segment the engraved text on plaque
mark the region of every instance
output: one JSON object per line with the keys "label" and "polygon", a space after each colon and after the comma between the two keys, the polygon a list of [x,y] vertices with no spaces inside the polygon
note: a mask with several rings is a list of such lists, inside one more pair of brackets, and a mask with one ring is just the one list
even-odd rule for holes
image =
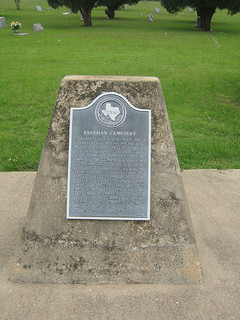
{"label": "engraved text on plaque", "polygon": [[97,219],[120,220],[150,220],[150,180],[151,120],[151,111],[146,109],[138,109],[133,106],[121,95],[114,93],[105,93],[96,98],[90,105],[84,108],[71,108],[70,120],[69,154],[68,175],[67,219]]}

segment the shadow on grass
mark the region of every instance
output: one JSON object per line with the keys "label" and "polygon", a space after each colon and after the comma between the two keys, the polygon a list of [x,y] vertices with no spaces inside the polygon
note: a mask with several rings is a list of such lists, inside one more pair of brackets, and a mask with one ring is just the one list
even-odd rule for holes
{"label": "shadow on grass", "polygon": [[235,27],[236,26],[229,23],[223,22],[213,22],[211,25],[212,30],[213,28],[213,32],[218,33],[235,34],[239,34],[240,30],[240,28],[236,29]]}
{"label": "shadow on grass", "polygon": [[[139,31],[143,30],[144,32],[157,30],[168,31],[172,31],[177,33],[186,32],[194,33],[198,32],[205,34],[207,33],[196,27],[196,20],[178,20],[174,21],[170,19],[159,20],[152,23],[148,22],[148,20],[125,18],[127,17],[119,18],[114,18],[113,20],[109,20],[102,18],[96,17],[98,18],[93,18],[93,22],[96,27],[107,28],[110,26],[107,23],[107,22],[111,23],[111,28],[118,29],[116,28],[123,29],[128,29],[132,21],[132,26],[135,30]],[[211,25],[213,32],[219,32],[231,34],[238,34],[240,30],[235,28],[232,24],[223,22],[215,22],[213,21]],[[98,22],[100,23],[98,26]],[[123,23],[126,22],[126,24]]]}
{"label": "shadow on grass", "polygon": [[[115,19],[108,20],[104,12],[102,16],[96,16],[92,15],[92,22],[95,28],[99,29],[100,28],[105,30],[109,26],[114,29],[124,30],[130,27],[138,32],[143,31],[145,32],[158,30],[179,32],[201,32],[201,30],[195,27],[196,23],[196,16],[193,16],[187,20],[183,17],[176,16],[176,19],[172,19],[172,16],[168,18],[164,16],[157,16],[153,23],[149,23],[147,16],[131,16],[129,17],[116,15]],[[71,14],[71,17],[65,19],[60,19],[59,24],[57,24],[55,19],[49,20],[53,11],[46,11],[40,13],[38,22],[44,23],[45,28],[63,30],[79,30],[79,28],[86,30],[89,28],[84,27],[84,23],[80,19],[80,14]],[[221,32],[231,34],[239,33],[240,28],[235,28],[235,26],[228,22],[214,21],[213,17],[212,26],[214,32]],[[12,17],[12,14],[5,13],[6,20],[10,21]],[[27,8],[22,11],[23,16],[27,12],[35,10]],[[33,24],[37,19],[35,16],[31,19]],[[59,18],[61,16],[61,12],[57,12]],[[19,11],[15,13],[19,18]],[[75,24],[79,22],[79,26]]]}
{"label": "shadow on grass", "polygon": [[[186,32],[193,32],[200,31],[200,29],[195,28],[195,21],[176,21],[168,20],[156,21],[153,23],[148,22],[148,20],[128,18],[126,17],[117,17],[111,20],[104,17],[93,17],[92,22],[95,28],[100,29],[104,29],[110,28],[114,30],[119,29],[119,31],[124,30],[129,30],[129,26],[133,31],[142,32],[140,31],[147,32],[157,31],[159,30],[163,31]],[[59,23],[57,26],[54,22],[52,23],[49,21],[45,24],[46,28],[53,29],[62,30],[68,30],[70,29],[75,30],[79,30],[79,28],[87,30],[92,28],[90,27],[85,27],[83,21],[80,21],[79,17],[79,25],[76,25],[76,20],[67,21],[66,23]]]}

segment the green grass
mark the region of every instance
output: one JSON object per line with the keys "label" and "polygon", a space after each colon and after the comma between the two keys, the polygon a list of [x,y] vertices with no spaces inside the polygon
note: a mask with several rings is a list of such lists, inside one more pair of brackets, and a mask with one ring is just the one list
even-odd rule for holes
{"label": "green grass", "polygon": [[[0,28],[0,171],[36,170],[37,168],[61,80],[66,75],[76,74],[83,75],[112,75],[157,76],[161,82],[170,120],[181,169],[198,168],[240,168],[240,115],[240,14],[230,17],[226,11],[217,11],[212,20],[213,35],[220,45],[220,49],[208,33],[204,33],[194,28],[196,18],[196,14],[191,14],[186,10],[176,16],[172,16],[162,9],[159,15],[154,14],[154,23],[148,23],[147,16],[160,3],[148,2],[141,2],[136,6],[117,12],[115,21],[106,20],[103,8],[95,8],[92,14],[95,28],[83,28],[79,15],[62,15],[67,9],[49,10],[46,0],[21,0],[21,10],[17,11],[13,1],[1,0],[0,7],[0,15],[6,18],[7,28]],[[27,37],[14,36],[9,25],[13,19],[22,23],[21,32],[28,32]],[[45,32],[32,32],[33,23],[42,23]],[[37,13],[34,5],[39,5],[45,10]]]}

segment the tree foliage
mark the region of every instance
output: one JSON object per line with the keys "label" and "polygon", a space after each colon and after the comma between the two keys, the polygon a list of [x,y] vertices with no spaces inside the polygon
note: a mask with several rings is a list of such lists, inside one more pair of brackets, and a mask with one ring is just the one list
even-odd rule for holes
{"label": "tree foliage", "polygon": [[182,10],[188,6],[196,9],[200,18],[200,28],[204,31],[210,31],[211,21],[212,17],[215,12],[217,8],[222,10],[223,9],[227,9],[229,14],[233,15],[240,11],[240,0],[160,0],[162,5],[168,12],[172,13],[176,13]]}
{"label": "tree foliage", "polygon": [[83,18],[85,27],[86,26],[92,26],[92,22],[91,15],[92,9],[96,6],[103,6],[107,7],[107,8],[105,12],[107,15],[109,19],[113,19],[115,15],[115,11],[120,8],[123,4],[127,4],[132,5],[132,4],[136,4],[141,0],[47,0],[49,5],[53,8],[56,8],[64,6],[70,8],[73,13],[76,13],[80,11],[81,14]]}

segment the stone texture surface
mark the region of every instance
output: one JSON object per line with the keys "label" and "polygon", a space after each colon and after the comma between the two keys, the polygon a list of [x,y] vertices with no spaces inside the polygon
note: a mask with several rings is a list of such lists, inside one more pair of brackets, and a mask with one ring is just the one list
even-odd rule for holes
{"label": "stone texture surface", "polygon": [[39,12],[42,11],[43,11],[41,7],[42,6],[35,6],[35,11]]}
{"label": "stone texture surface", "polygon": [[33,23],[33,31],[44,31],[44,30],[43,26],[39,23],[35,23],[34,25]]}
{"label": "stone texture surface", "polygon": [[[141,77],[121,77],[67,76],[62,81],[41,158],[25,226],[23,231],[21,245],[17,264],[12,275],[12,281],[52,283],[197,283],[201,280],[201,274],[194,237],[175,148],[160,83],[157,78]],[[69,113],[71,107],[85,107],[102,92],[116,92],[122,94],[137,108],[152,108],[152,170],[151,193],[151,218],[149,222],[131,221],[114,221],[66,220],[66,200],[68,145]]]}
{"label": "stone texture surface", "polygon": [[0,17],[0,27],[6,27],[6,21],[5,17],[1,16]]}

